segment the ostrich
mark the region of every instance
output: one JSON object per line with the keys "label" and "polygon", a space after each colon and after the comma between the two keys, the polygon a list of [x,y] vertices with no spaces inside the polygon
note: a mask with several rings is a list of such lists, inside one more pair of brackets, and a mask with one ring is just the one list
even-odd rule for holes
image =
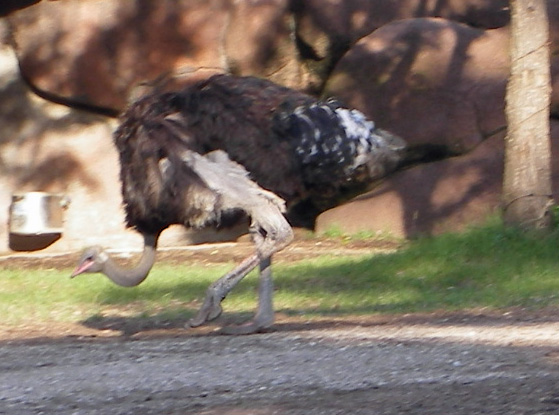
{"label": "ostrich", "polygon": [[347,109],[333,100],[319,101],[310,96],[258,78],[216,75],[178,91],[151,93],[137,100],[122,114],[120,124],[113,136],[120,160],[120,174],[127,226],[136,229],[144,238],[143,254],[135,267],[126,269],[115,264],[100,246],[86,249],[71,277],[84,273],[102,273],[120,286],[136,286],[146,278],[154,263],[159,235],[171,224],[180,224],[192,228],[229,225],[243,216],[251,219],[250,232],[256,251],[209,287],[200,310],[188,323],[193,328],[218,317],[222,313],[221,302],[239,281],[259,265],[259,296],[257,310],[252,320],[242,325],[223,327],[222,332],[233,334],[248,334],[268,328],[273,324],[271,257],[292,241],[292,229],[284,214],[297,208],[320,212],[367,189],[371,183],[397,169],[403,161],[406,147],[404,140],[378,128],[359,111]]}

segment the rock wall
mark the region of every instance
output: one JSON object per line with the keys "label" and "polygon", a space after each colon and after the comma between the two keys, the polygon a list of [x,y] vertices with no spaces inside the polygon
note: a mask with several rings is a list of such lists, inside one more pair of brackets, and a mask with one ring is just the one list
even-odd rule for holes
{"label": "rock wall", "polygon": [[[95,242],[123,250],[142,243],[136,233],[124,230],[117,157],[111,142],[114,118],[142,88],[174,88],[219,73],[259,76],[319,96],[332,96],[367,113],[379,125],[404,137],[412,147],[411,157],[420,165],[398,173],[358,200],[320,215],[316,224],[319,232],[334,226],[351,233],[363,230],[407,236],[459,229],[481,220],[498,209],[502,166],[503,135],[505,130],[504,98],[508,69],[508,1],[498,0],[386,0],[376,1],[290,0],[139,0],[131,3],[114,0],[19,1],[0,4],[0,34],[0,121],[0,253],[14,247],[8,231],[9,207],[12,193],[32,191],[63,193],[72,200],[65,213],[65,234],[46,250],[74,250]],[[559,29],[559,0],[549,0],[553,83],[551,117],[559,117]],[[189,243],[198,239],[231,237],[236,235],[191,234],[177,227],[164,234],[162,245]],[[554,152],[559,129],[553,126]]]}
{"label": "rock wall", "polygon": [[63,0],[42,2],[10,15],[9,19],[23,76],[38,90],[60,99],[113,111],[120,111],[138,83],[153,80],[165,74],[173,74],[172,86],[211,75],[207,72],[228,72],[238,75],[254,75],[264,77],[293,88],[318,92],[338,60],[364,36],[395,20],[429,16],[447,17],[460,22],[468,22],[476,27],[502,27],[507,21],[506,1],[472,0],[443,2],[431,0],[372,1],[354,0],[340,2],[272,0],[241,1],[225,0],[172,0],[123,2],[118,0]]}
{"label": "rock wall", "polygon": [[[401,237],[438,234],[444,232],[462,230],[470,226],[484,221],[491,215],[499,213],[504,161],[504,151],[503,146],[504,132],[492,136],[484,141],[467,154],[417,166],[397,173],[386,180],[375,189],[351,202],[323,213],[316,219],[316,232],[324,232],[333,228],[349,234],[368,232],[384,234]],[[556,201],[559,194],[559,121],[551,120],[552,168],[553,193]]]}

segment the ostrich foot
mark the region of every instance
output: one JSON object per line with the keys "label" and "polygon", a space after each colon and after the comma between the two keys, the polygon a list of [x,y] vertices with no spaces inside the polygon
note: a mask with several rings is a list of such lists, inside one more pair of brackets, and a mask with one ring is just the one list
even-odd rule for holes
{"label": "ostrich foot", "polygon": [[244,260],[233,270],[215,282],[208,288],[204,302],[196,316],[189,320],[187,327],[197,327],[207,322],[215,319],[221,315],[222,311],[221,303],[234,286],[259,263],[259,259],[257,255],[252,255]]}
{"label": "ostrich foot", "polygon": [[274,313],[272,297],[273,297],[273,288],[271,268],[271,256],[261,260],[260,264],[259,287],[259,296],[258,309],[253,319],[243,324],[226,326],[219,330],[219,334],[238,335],[243,335],[256,333],[265,331],[273,325],[274,321]]}
{"label": "ostrich foot", "polygon": [[220,304],[210,300],[210,302],[207,296],[206,300],[201,308],[198,312],[195,317],[191,318],[186,325],[186,327],[198,327],[209,321],[211,321],[219,317],[222,313],[222,308]]}

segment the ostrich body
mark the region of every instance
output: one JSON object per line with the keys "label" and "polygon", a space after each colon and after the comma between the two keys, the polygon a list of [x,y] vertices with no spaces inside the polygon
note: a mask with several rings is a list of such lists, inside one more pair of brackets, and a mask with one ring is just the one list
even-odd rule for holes
{"label": "ostrich body", "polygon": [[250,333],[267,328],[273,323],[271,256],[292,241],[292,230],[284,215],[288,209],[303,206],[314,214],[333,206],[365,190],[371,183],[396,169],[403,159],[406,146],[403,140],[377,128],[358,111],[346,109],[333,101],[322,102],[302,93],[257,78],[217,75],[179,91],[150,94],[133,103],[121,116],[121,122],[114,135],[114,141],[120,156],[122,191],[128,225],[144,235],[144,252],[137,266],[129,269],[118,267],[100,247],[86,249],[73,276],[86,272],[102,272],[118,285],[135,287],[145,279],[154,263],[158,237],[170,225],[178,223],[190,228],[229,225],[244,216],[251,218],[250,232],[255,246],[255,253],[209,287],[202,307],[189,324],[196,327],[221,315],[221,302],[236,284],[255,267],[260,266],[259,303],[255,318],[245,325],[223,328],[226,333]]}

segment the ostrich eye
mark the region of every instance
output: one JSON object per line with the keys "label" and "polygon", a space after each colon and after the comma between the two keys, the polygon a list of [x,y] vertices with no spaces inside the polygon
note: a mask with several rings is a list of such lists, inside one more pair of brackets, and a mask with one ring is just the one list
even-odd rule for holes
{"label": "ostrich eye", "polygon": [[85,256],[83,260],[83,262],[94,262],[94,255],[92,254],[88,254],[90,255]]}

